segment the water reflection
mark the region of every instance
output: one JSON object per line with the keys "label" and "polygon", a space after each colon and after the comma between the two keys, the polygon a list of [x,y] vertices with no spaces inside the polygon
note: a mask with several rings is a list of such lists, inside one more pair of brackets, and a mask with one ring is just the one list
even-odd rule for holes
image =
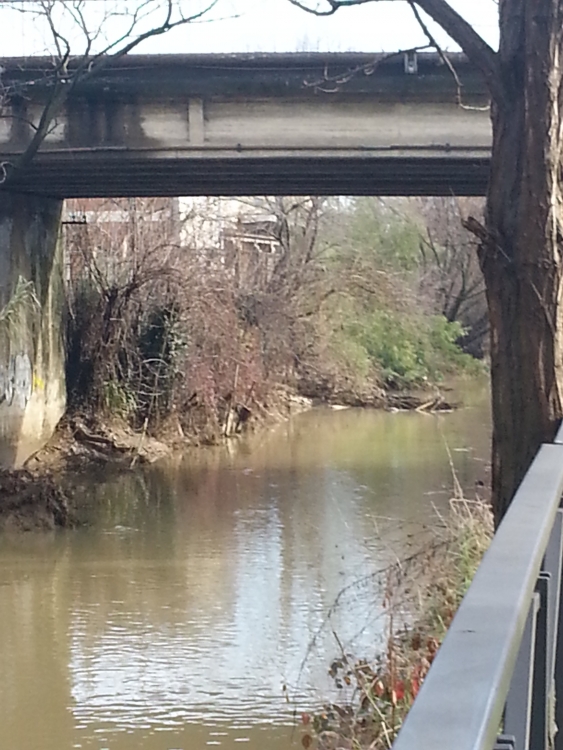
{"label": "water reflection", "polygon": [[[425,415],[316,410],[237,446],[236,451],[210,450],[185,460],[133,474],[84,480],[75,487],[87,500],[91,526],[73,534],[0,540],[0,746],[25,750],[74,747],[159,750],[208,746],[287,748],[291,742],[292,713],[311,706],[331,690],[325,667],[337,651],[332,628],[345,645],[366,656],[375,651],[381,631],[380,590],[369,574],[417,541],[433,518],[433,504],[446,505],[452,480],[443,440],[449,444],[460,482],[470,490],[483,472],[488,449],[487,407],[478,402],[475,408],[437,419]],[[326,616],[340,590],[349,587],[326,628]],[[285,703],[283,685],[287,685],[292,704]]]}

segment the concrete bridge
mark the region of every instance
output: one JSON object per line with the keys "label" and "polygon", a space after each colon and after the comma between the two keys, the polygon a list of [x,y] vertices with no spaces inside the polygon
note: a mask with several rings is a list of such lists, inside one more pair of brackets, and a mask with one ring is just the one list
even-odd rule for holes
{"label": "concrete bridge", "polygon": [[[486,187],[491,139],[487,92],[479,75],[460,54],[451,58],[462,83],[462,107],[454,77],[436,53],[387,55],[306,53],[288,54],[129,56],[116,61],[102,73],[76,88],[50,131],[33,165],[17,178],[16,186],[24,192],[60,197],[277,194],[481,195]],[[38,57],[3,61],[2,85],[16,93],[0,122],[0,160],[8,160],[25,148],[51,91],[50,61]]]}
{"label": "concrete bridge", "polygon": [[[65,407],[62,261],[57,239],[62,201],[65,197],[288,194],[457,195],[482,194],[486,188],[491,137],[486,91],[479,76],[461,55],[452,58],[462,85],[461,94],[451,72],[436,55],[314,54],[128,56],[113,62],[101,73],[75,87],[53,123],[40,149],[29,165],[12,173],[9,183],[0,186],[0,465],[19,465],[50,436]],[[0,123],[0,163],[14,163],[32,139],[35,127],[53,91],[52,62],[46,58],[4,59],[1,76],[3,107]],[[34,294],[18,302],[17,314],[3,323],[1,311],[17,297],[19,278],[31,283]]]}

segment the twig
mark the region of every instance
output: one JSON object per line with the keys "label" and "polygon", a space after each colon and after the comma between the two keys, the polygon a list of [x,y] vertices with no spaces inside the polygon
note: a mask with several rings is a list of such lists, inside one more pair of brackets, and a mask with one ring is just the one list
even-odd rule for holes
{"label": "twig", "polygon": [[432,46],[437,52],[440,58],[450,72],[455,82],[457,91],[456,98],[457,103],[462,109],[472,111],[486,111],[490,110],[490,104],[484,107],[477,107],[464,104],[462,98],[462,89],[463,85],[455,68],[448,56],[443,50],[421,16],[414,0],[407,0],[408,3],[419,25],[429,41],[429,46]]}
{"label": "twig", "polygon": [[[387,54],[355,67],[344,73],[332,76],[328,76],[328,66],[325,66],[325,72],[323,78],[311,81],[306,80],[302,83],[306,87],[311,88],[324,93],[335,93],[339,91],[343,85],[349,82],[357,75],[362,73],[367,76],[373,75],[377,69],[386,62],[398,56],[410,54],[428,49],[433,45],[429,44],[406,49]],[[323,84],[334,84],[334,88],[325,88]]]}

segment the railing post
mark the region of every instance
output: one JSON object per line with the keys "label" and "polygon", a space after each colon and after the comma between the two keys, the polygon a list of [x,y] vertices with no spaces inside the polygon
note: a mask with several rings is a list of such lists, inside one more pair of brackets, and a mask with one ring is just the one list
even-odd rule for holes
{"label": "railing post", "polygon": [[516,741],[514,736],[510,735],[500,735],[497,739],[496,743],[493,750],[515,750],[517,746]]}
{"label": "railing post", "polygon": [[548,610],[550,583],[550,573],[541,573],[537,582],[536,591],[541,599],[537,617],[534,660],[531,725],[529,750],[547,750],[549,741],[547,704],[549,692],[548,663]]}
{"label": "railing post", "polygon": [[[563,608],[560,602],[563,595],[563,577],[560,577],[558,590],[559,596],[559,606],[557,614],[556,627],[556,644],[554,658],[555,663],[554,676],[554,695],[553,700],[555,704],[554,709],[555,736],[553,744],[554,750],[563,750]],[[560,431],[560,439],[563,440],[563,427]],[[563,516],[563,511],[559,509],[559,514]]]}
{"label": "railing post", "polygon": [[[507,699],[505,713],[504,732],[515,737],[514,750],[528,750],[532,748],[546,748],[551,742],[554,726],[554,683],[560,595],[563,542],[563,512],[558,510],[544,557],[543,570],[529,612]],[[537,614],[543,606],[542,615]],[[532,714],[534,717],[532,729]]]}
{"label": "railing post", "polygon": [[[557,687],[557,664],[559,636],[563,634],[560,625],[560,620],[563,549],[563,510],[559,509],[555,518],[553,528],[547,548],[544,560],[543,569],[550,574],[551,578],[549,589],[548,616],[548,632],[547,636],[548,652],[547,674],[548,684],[547,712],[548,734],[549,747],[553,749],[556,745],[555,738],[557,731],[556,703]],[[559,722],[563,721],[563,716],[559,716]]]}
{"label": "railing post", "polygon": [[504,720],[504,734],[514,736],[515,740],[514,750],[529,750],[532,704],[533,674],[533,667],[535,659],[536,631],[537,616],[540,605],[540,596],[536,592],[532,598],[521,643],[516,662],[506,704]]}
{"label": "railing post", "polygon": [[563,547],[563,512],[560,508],[556,515],[553,527],[546,551],[542,568],[544,572],[549,573],[551,582],[550,587],[548,606],[548,676],[551,681],[554,677],[556,656],[559,614]]}

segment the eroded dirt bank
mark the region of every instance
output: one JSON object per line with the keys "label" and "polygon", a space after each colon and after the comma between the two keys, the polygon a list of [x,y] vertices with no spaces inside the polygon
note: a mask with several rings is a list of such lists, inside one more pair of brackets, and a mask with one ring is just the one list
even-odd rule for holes
{"label": "eroded dirt bank", "polygon": [[48,531],[60,527],[71,527],[74,523],[68,497],[56,478],[49,471],[33,472],[28,470],[12,471],[0,470],[0,531]]}
{"label": "eroded dirt bank", "polygon": [[[205,432],[186,434],[179,419],[171,419],[161,425],[155,436],[145,429],[135,430],[122,420],[82,414],[68,415],[63,419],[49,443],[29,459],[22,470],[14,471],[0,470],[0,531],[40,531],[75,527],[79,500],[73,491],[73,478],[95,467],[106,467],[121,471],[130,471],[143,464],[153,463],[175,453],[193,450],[202,445],[216,444],[225,439],[236,439],[238,434],[250,430],[262,429],[267,425],[282,421],[323,401],[297,396],[286,391],[268,404],[256,406],[251,415],[239,423],[235,421],[230,436]],[[389,394],[384,403],[378,402],[377,406],[393,410],[446,411],[453,408],[449,401],[437,393],[405,394]],[[338,406],[367,406],[356,402]]]}
{"label": "eroded dirt bank", "polygon": [[130,471],[143,464],[150,464],[176,453],[234,438],[240,433],[280,421],[311,407],[311,401],[286,392],[280,393],[267,404],[254,405],[253,413],[244,413],[240,419],[241,409],[233,410],[233,417],[229,422],[229,437],[219,432],[204,429],[187,432],[182,426],[180,418],[172,418],[161,424],[155,435],[146,429],[135,430],[122,419],[82,413],[65,416],[47,445],[28,459],[23,470],[0,470],[0,531],[40,531],[75,527],[79,513],[79,499],[73,489],[73,479],[86,471],[106,467],[119,471]]}

